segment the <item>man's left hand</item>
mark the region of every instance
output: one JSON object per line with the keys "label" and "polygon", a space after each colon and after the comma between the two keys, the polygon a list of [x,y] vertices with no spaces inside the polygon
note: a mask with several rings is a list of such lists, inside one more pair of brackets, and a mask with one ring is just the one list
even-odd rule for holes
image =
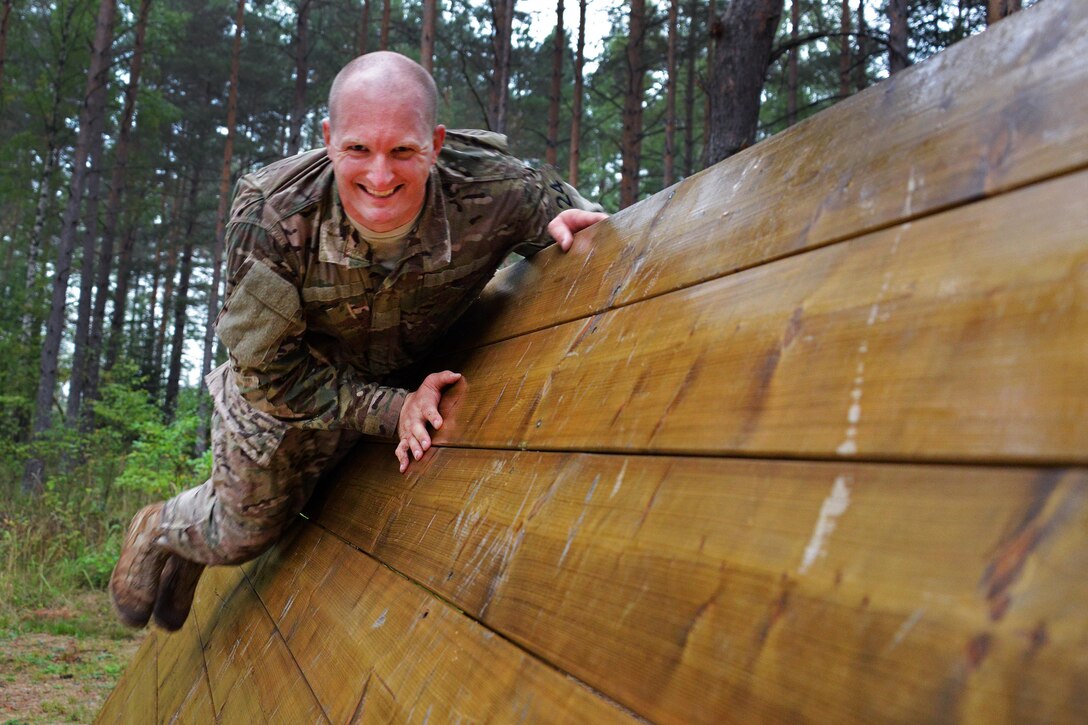
{"label": "man's left hand", "polygon": [[600,212],[595,212],[578,209],[567,209],[556,216],[548,225],[547,229],[562,251],[566,252],[571,248],[575,234],[580,231],[598,222],[608,218],[607,214]]}
{"label": "man's left hand", "polygon": [[400,441],[396,449],[395,454],[400,464],[400,472],[405,473],[412,459],[419,460],[430,446],[431,442],[427,427],[428,422],[436,431],[442,427],[443,420],[437,409],[444,389],[461,379],[461,374],[447,370],[428,375],[417,390],[408,394],[401,411],[398,423],[398,434]]}

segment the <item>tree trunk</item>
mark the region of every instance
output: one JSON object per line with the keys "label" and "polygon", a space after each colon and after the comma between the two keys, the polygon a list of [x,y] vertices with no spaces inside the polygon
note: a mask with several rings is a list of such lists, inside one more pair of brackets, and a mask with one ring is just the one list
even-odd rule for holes
{"label": "tree trunk", "polygon": [[581,153],[580,149],[581,129],[584,97],[584,55],[587,0],[579,0],[579,28],[575,59],[573,101],[570,140],[568,180],[571,185],[577,187],[579,182],[579,169]]}
{"label": "tree trunk", "polygon": [[0,108],[2,108],[4,96],[3,89],[4,87],[6,52],[8,32],[13,6],[13,0],[3,0],[2,11],[0,11]]}
{"label": "tree trunk", "polygon": [[[306,95],[308,75],[308,18],[312,5],[312,0],[300,0],[297,10],[296,21],[296,29],[294,41],[295,69],[294,103],[292,112],[287,150],[287,155],[292,156],[299,152],[301,144],[301,130],[306,110]],[[235,46],[238,47],[244,14],[244,0],[240,0],[236,20]],[[236,77],[232,79],[231,93],[235,93]],[[232,66],[232,76],[234,71]]]}
{"label": "tree trunk", "polygon": [[799,78],[798,57],[799,49],[798,45],[800,14],[800,0],[791,0],[791,29],[790,34],[791,46],[788,52],[787,79],[787,126],[793,126],[797,121],[798,99],[798,84]]}
{"label": "tree trunk", "polygon": [[987,11],[987,24],[992,25],[1000,20],[1021,9],[1021,0],[988,0]]}
{"label": "tree trunk", "polygon": [[559,123],[559,117],[561,94],[563,56],[565,52],[565,35],[563,19],[564,11],[564,0],[557,0],[556,10],[557,20],[554,35],[551,83],[550,92],[546,152],[546,162],[554,166],[558,165]]}
{"label": "tree trunk", "polygon": [[754,142],[757,128],[761,94],[773,43],[783,6],[783,0],[732,0],[722,18],[722,33],[717,39],[714,76],[711,95],[711,125],[708,136],[707,151],[707,165],[715,163],[740,151]]}
{"label": "tree trunk", "polygon": [[697,33],[697,5],[696,0],[690,0],[688,8],[689,20],[689,27],[686,46],[686,78],[684,140],[684,172],[686,177],[694,174],[694,118],[695,96],[695,81],[696,73],[695,69],[696,49],[700,46],[696,43]]}
{"label": "tree trunk", "polygon": [[80,416],[87,369],[87,348],[90,328],[94,286],[94,275],[96,243],[98,238],[98,211],[99,207],[105,114],[103,112],[93,124],[92,133],[93,146],[87,183],[86,203],[83,213],[84,227],[80,274],[80,292],[78,301],[75,331],[73,341],[73,359],[70,373],[66,417],[69,427],[77,427],[81,424]]}
{"label": "tree trunk", "polygon": [[362,0],[360,21],[356,44],[356,55],[364,55],[367,51],[367,38],[369,27],[369,0]]}
{"label": "tree trunk", "polygon": [[77,5],[72,3],[65,14],[58,43],[59,47],[49,120],[46,124],[46,152],[34,222],[30,236],[27,255],[25,307],[22,323],[23,341],[29,344],[37,339],[40,333],[40,321],[37,313],[41,287],[39,279],[39,259],[41,252],[45,223],[51,206],[53,174],[60,160],[59,130],[65,121],[61,116],[61,106],[64,101],[63,80],[68,71],[69,49],[75,42],[70,37]]}
{"label": "tree trunk", "polygon": [[391,10],[391,5],[390,0],[384,0],[380,32],[380,50],[388,50],[388,40],[390,24]]}
{"label": "tree trunk", "polygon": [[[214,323],[219,310],[219,293],[222,277],[222,267],[225,245],[225,230],[229,208],[231,188],[233,145],[236,129],[237,106],[243,14],[245,0],[239,0],[238,14],[232,56],[231,77],[226,126],[227,131],[220,177],[212,282],[209,290],[207,323],[205,327],[203,354],[199,387],[202,394],[205,389],[204,379],[211,371],[215,346]],[[206,395],[200,396],[199,413],[200,429],[197,441],[197,451],[201,454],[205,451],[206,425],[208,415]]]}
{"label": "tree trunk", "polygon": [[722,31],[722,24],[716,10],[716,0],[709,0],[709,5],[707,13],[707,55],[705,77],[703,85],[704,97],[702,147],[702,168],[707,167],[708,146],[711,123],[711,92],[715,85],[714,79],[715,71],[715,45]]}
{"label": "tree trunk", "polygon": [[[58,371],[58,356],[65,325],[68,282],[87,170],[87,162],[93,139],[92,128],[94,119],[105,112],[106,95],[105,90],[109,67],[109,58],[116,9],[115,0],[101,0],[96,23],[96,29],[73,163],[70,195],[63,221],[57,261],[54,274],[53,297],[39,364],[39,380],[35,402],[33,437],[37,440],[51,425],[52,410]],[[40,494],[44,485],[44,462],[36,457],[27,462],[22,483],[22,490],[27,493]]]}
{"label": "tree trunk", "polygon": [[437,0],[423,0],[423,6],[420,63],[428,73],[433,73],[434,48],[437,17]]}
{"label": "tree trunk", "polygon": [[41,177],[40,188],[34,221],[30,237],[27,255],[25,308],[22,323],[22,330],[24,341],[28,341],[35,337],[39,324],[36,313],[39,286],[38,273],[38,261],[41,251],[43,231],[52,196],[52,182],[53,172],[58,162],[60,151],[56,146],[56,130],[54,126],[49,132],[46,155]]}
{"label": "tree trunk", "polygon": [[[125,93],[125,100],[115,153],[96,277],[96,292],[88,348],[88,364],[84,397],[88,400],[97,400],[106,301],[110,291],[109,284],[114,258],[114,246],[124,189],[127,179],[127,166],[135,108],[142,69],[144,47],[151,0],[141,0],[135,30],[133,53],[129,70],[129,80]],[[84,420],[90,423],[92,418],[85,416]]]}
{"label": "tree trunk", "polygon": [[[182,219],[185,212],[185,200],[188,195],[186,183],[182,176],[174,176],[172,193],[163,186],[161,218],[176,220],[159,236],[156,248],[156,264],[151,279],[151,290],[146,327],[149,352],[145,357],[149,360],[146,378],[155,383],[148,390],[157,401],[164,381],[163,370],[163,359],[166,347],[166,333],[170,326],[170,312],[174,305],[174,281],[177,276],[177,251],[181,248],[182,224],[175,221]],[[163,312],[157,324],[153,314],[157,307]],[[162,297],[159,296],[159,283],[162,279]]]}
{"label": "tree trunk", "polygon": [[663,167],[663,187],[667,188],[675,182],[675,147],[677,68],[676,53],[679,0],[671,0],[668,13],[666,110]]}
{"label": "tree trunk", "polygon": [[850,95],[851,91],[850,72],[852,64],[850,41],[850,35],[852,31],[852,16],[848,0],[841,0],[839,58],[839,97],[844,98]]}
{"label": "tree trunk", "polygon": [[492,40],[494,70],[489,80],[489,93],[488,124],[490,130],[505,134],[512,45],[512,23],[515,4],[515,0],[489,0],[492,12],[494,30]]}
{"label": "tree trunk", "polygon": [[[157,256],[159,263],[155,270],[162,270],[153,280],[154,285],[151,300],[147,334],[150,341],[149,369],[154,374],[148,376],[149,385],[148,390],[154,398],[158,399],[163,386],[163,364],[166,336],[170,316],[168,311],[172,309],[174,280],[177,272],[178,241],[170,236],[160,237],[158,241]],[[155,299],[161,300],[156,308],[163,310],[160,317],[155,317]],[[158,283],[160,275],[162,280],[162,292],[159,298]],[[163,247],[166,247],[166,258],[163,264]]]}
{"label": "tree trunk", "polygon": [[[161,358],[156,358],[158,335],[157,314],[160,282],[165,286],[171,280],[166,276],[163,263],[163,251],[164,243],[162,234],[157,234],[150,289],[145,307],[146,314],[140,334],[141,363],[140,374],[144,381],[143,387],[153,399],[157,399],[161,384]],[[162,320],[167,317],[164,306]]]}
{"label": "tree trunk", "polygon": [[625,53],[627,72],[622,118],[620,208],[626,208],[638,201],[641,158],[642,118],[645,68],[642,61],[642,49],[645,38],[645,0],[632,0],[629,15],[629,30]]}
{"label": "tree trunk", "polygon": [[174,316],[170,355],[164,400],[164,409],[170,421],[174,417],[180,385],[181,365],[184,352],[185,336],[185,325],[187,320],[189,287],[193,265],[194,239],[193,231],[198,213],[198,195],[201,170],[198,166],[193,169],[184,223],[184,244],[179,262],[180,269],[174,302]]}
{"label": "tree trunk", "polygon": [[889,73],[894,74],[908,67],[911,63],[908,53],[908,32],[909,0],[888,0],[887,9],[889,21],[888,43],[889,61]]}
{"label": "tree trunk", "polygon": [[180,273],[174,305],[174,314],[169,366],[164,399],[164,409],[168,420],[173,420],[175,416],[180,385],[181,368],[185,342],[185,328],[188,310],[188,294],[193,264],[194,243],[191,236],[187,235],[184,244],[180,261]]}
{"label": "tree trunk", "polygon": [[856,93],[863,90],[868,86],[867,68],[869,55],[868,34],[868,27],[864,12],[865,6],[865,0],[859,0],[857,16],[857,43],[858,49],[855,64],[855,85]]}
{"label": "tree trunk", "polygon": [[110,325],[103,370],[108,371],[114,367],[120,355],[121,342],[124,336],[124,324],[127,308],[128,289],[129,285],[135,236],[134,228],[129,225],[124,236],[119,253],[113,297],[113,308]]}

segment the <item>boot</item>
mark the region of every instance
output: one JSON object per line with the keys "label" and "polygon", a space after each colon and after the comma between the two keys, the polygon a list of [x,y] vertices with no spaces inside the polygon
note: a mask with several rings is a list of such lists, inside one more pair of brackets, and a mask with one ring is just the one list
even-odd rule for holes
{"label": "boot", "polygon": [[115,611],[121,622],[129,627],[140,628],[146,625],[152,613],[159,587],[160,575],[169,554],[156,541],[160,534],[161,511],[163,506],[161,502],[144,507],[134,516],[125,539],[120,557],[111,576],[109,586],[111,600]]}
{"label": "boot", "polygon": [[172,632],[181,629],[187,619],[198,583],[204,568],[203,564],[192,562],[175,555],[170,555],[162,571],[157,598],[154,603],[153,620],[159,627]]}

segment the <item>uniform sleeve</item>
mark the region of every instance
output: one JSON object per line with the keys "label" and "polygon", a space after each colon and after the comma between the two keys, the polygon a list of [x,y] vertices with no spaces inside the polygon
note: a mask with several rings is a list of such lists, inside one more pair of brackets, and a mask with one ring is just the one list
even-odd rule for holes
{"label": "uniform sleeve", "polygon": [[324,359],[306,344],[306,328],[299,291],[301,287],[299,253],[278,225],[261,223],[263,200],[259,192],[242,180],[237,188],[231,221],[226,230],[228,252],[227,291],[223,308],[216,322],[217,333],[230,354],[231,366],[239,390],[251,405],[293,426],[316,429],[354,429],[366,434],[393,437],[407,391],[364,380],[354,368]]}
{"label": "uniform sleeve", "polygon": [[524,241],[510,250],[526,258],[555,242],[547,231],[547,226],[560,212],[573,208],[599,212],[605,211],[601,205],[587,200],[572,186],[562,179],[557,170],[550,166],[540,170],[530,170],[525,180],[526,205],[530,212],[523,237]]}

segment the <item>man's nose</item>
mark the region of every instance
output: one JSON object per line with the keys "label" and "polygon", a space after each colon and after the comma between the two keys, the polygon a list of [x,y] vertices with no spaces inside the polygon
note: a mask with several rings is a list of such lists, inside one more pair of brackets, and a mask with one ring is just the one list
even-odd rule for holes
{"label": "man's nose", "polygon": [[388,185],[392,184],[394,177],[391,161],[386,155],[376,155],[373,159],[367,173],[369,185],[384,191]]}

